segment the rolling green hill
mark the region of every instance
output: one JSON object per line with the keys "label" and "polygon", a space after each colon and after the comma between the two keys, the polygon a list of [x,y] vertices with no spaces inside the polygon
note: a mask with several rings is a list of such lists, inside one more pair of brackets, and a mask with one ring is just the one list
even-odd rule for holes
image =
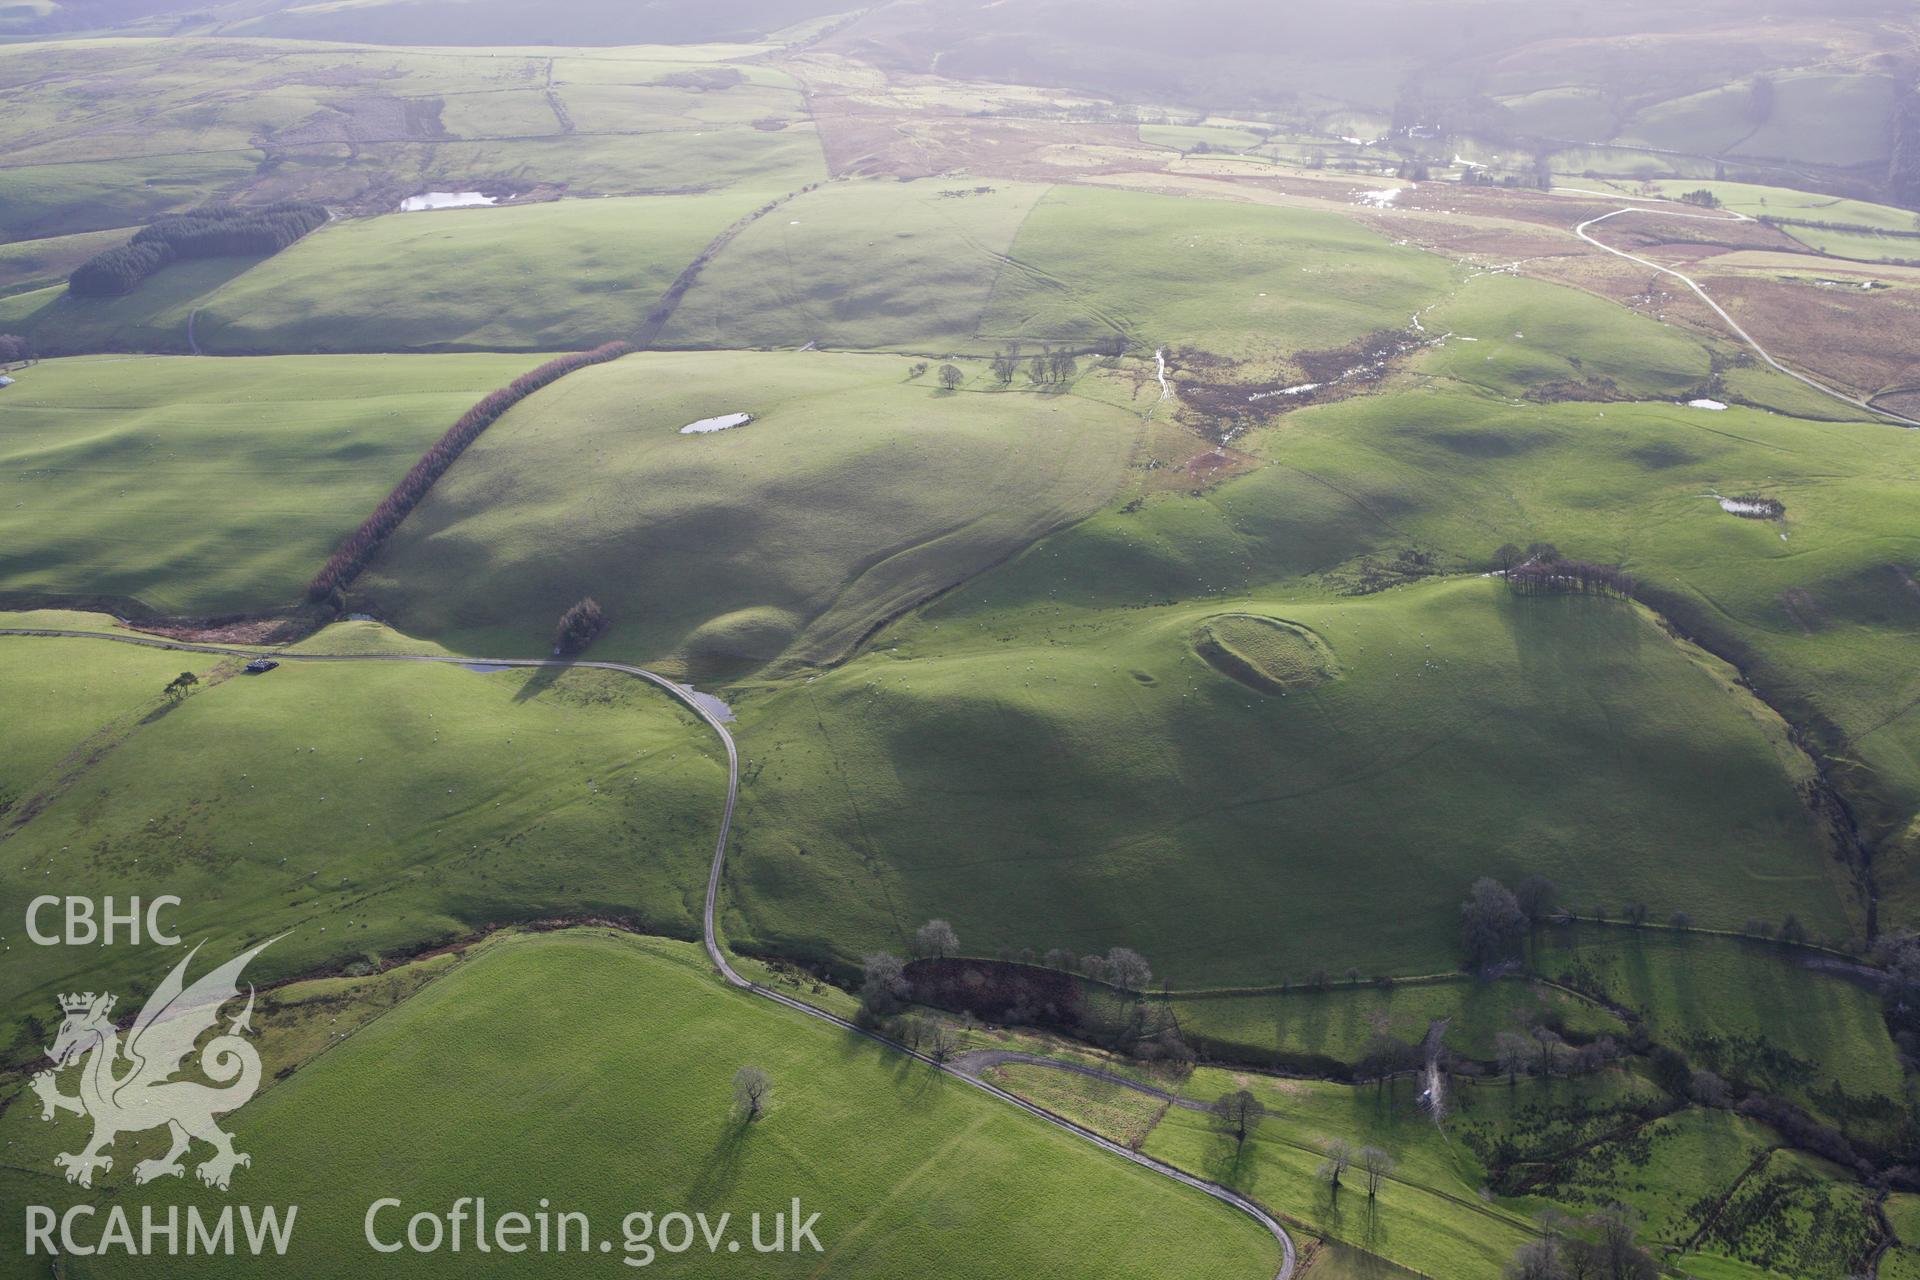
{"label": "rolling green hill", "polygon": [[[749,1241],[751,1213],[815,1211],[821,1252],[706,1252],[630,1254],[690,1276],[736,1275],[746,1257],[759,1274],[895,1277],[912,1273],[972,1277],[1156,1277],[1181,1272],[1265,1280],[1279,1264],[1275,1243],[1255,1222],[1216,1201],[1121,1160],[866,1040],[723,986],[693,946],[580,931],[497,939],[258,1098],[227,1121],[253,1162],[234,1182],[253,1203],[299,1203],[295,1257],[306,1276],[361,1275],[369,1265],[362,1220],[378,1196],[402,1200],[377,1225],[403,1232],[407,1215],[429,1207],[442,1214],[457,1196],[485,1196],[491,1213],[551,1207],[589,1215],[591,1246],[607,1240],[614,1260],[628,1257],[623,1225],[630,1212],[732,1214],[732,1238]],[[64,1138],[17,1104],[0,1121],[13,1151],[1,1187],[24,1193],[22,1167],[39,1168]],[[519,1274],[531,1256],[474,1253],[469,1225],[466,1250],[400,1257],[411,1276]],[[132,1268],[96,1264],[93,1275],[262,1275],[243,1261],[158,1258]],[[766,1113],[748,1125],[731,1111],[731,1077],[743,1064],[763,1067],[775,1084]],[[119,1189],[116,1203],[219,1203],[190,1180]],[[35,1177],[32,1195],[58,1200],[69,1188]],[[542,1269],[592,1265],[554,1253]]]}
{"label": "rolling green hill", "polygon": [[5,391],[7,427],[0,435],[0,471],[8,500],[0,506],[0,538],[10,550],[0,574],[0,591],[17,596],[115,597],[168,613],[217,614],[276,608],[299,601],[306,580],[434,440],[477,399],[538,362],[531,354],[454,356],[288,357],[219,361],[176,358],[55,360],[36,364]]}
{"label": "rolling green hill", "polygon": [[1446,259],[1399,245],[1332,213],[1063,185],[1050,190],[1020,227],[979,328],[982,336],[1094,344],[1118,331],[1142,347],[1174,346],[1200,354],[1272,365],[1299,350],[1337,347],[1379,328],[1402,328],[1458,278]]}
{"label": "rolling green hill", "polygon": [[124,227],[217,198],[250,202],[301,198],[360,213],[391,211],[403,197],[430,190],[543,191],[577,196],[686,194],[732,187],[784,192],[826,177],[822,150],[797,82],[772,68],[731,64],[762,51],[751,46],[696,47],[631,46],[614,51],[559,48],[402,48],[257,39],[179,37],[154,40],[75,40],[29,44],[0,43],[0,104],[9,150],[0,196],[0,238],[15,239]]}
{"label": "rolling green hill", "polygon": [[[1045,532],[1100,508],[1120,489],[1141,421],[1130,413],[1079,395],[940,389],[929,372],[910,379],[912,362],[898,357],[792,353],[643,353],[573,375],[518,407],[480,439],[401,528],[354,592],[355,601],[401,628],[471,651],[541,653],[561,612],[585,594],[597,598],[613,622],[596,655],[667,659],[706,678],[735,676],[780,659],[801,664],[838,659],[885,620],[1011,555]],[[748,425],[706,434],[681,435],[682,426],[735,411],[756,415]]]}
{"label": "rolling green hill", "polygon": [[[708,862],[725,786],[725,766],[709,731],[663,693],[631,677],[605,672],[487,672],[405,663],[287,663],[263,676],[239,675],[239,659],[134,650],[106,641],[0,637],[0,678],[8,705],[41,709],[47,718],[24,736],[28,752],[1,775],[16,804],[4,817],[8,858],[0,870],[0,901],[17,902],[55,882],[67,893],[181,897],[169,921],[184,938],[235,951],[247,940],[294,930],[259,963],[265,977],[282,977],[398,953],[504,921],[606,915],[661,934],[696,937]],[[72,948],[16,948],[0,980],[9,1042],[18,1020],[51,1006],[56,989],[147,980],[141,948],[93,949],[78,966]],[[161,696],[162,686],[183,668],[197,672],[202,685],[176,706]]]}
{"label": "rolling green hill", "polygon": [[[726,225],[764,201],[757,193],[731,191],[723,194],[557,201],[492,209],[457,209],[338,221],[293,246],[194,296],[196,341],[202,350],[217,354],[441,351],[541,351],[580,349],[632,336],[667,286]],[[50,312],[34,328],[42,347],[101,345],[103,339],[80,325],[87,311],[127,313],[154,287],[171,290],[173,267],[127,298],[104,304],[63,303],[73,316]],[[178,331],[146,340],[185,347],[184,322]],[[120,334],[120,341],[138,344],[142,335]]]}
{"label": "rolling green hill", "polygon": [[[1548,874],[1571,902],[1634,900],[1724,925],[1796,911],[1817,935],[1843,936],[1859,910],[1796,791],[1809,774],[1778,721],[1738,688],[1727,669],[1671,638],[1635,607],[1602,598],[1515,598],[1496,582],[1467,578],[1356,599],[1283,601],[1236,594],[1178,606],[1090,612],[1037,601],[1009,612],[981,608],[992,578],[891,635],[888,646],[808,683],[749,703],[743,744],[750,759],[729,921],[735,942],[848,961],[939,915],[982,949],[1135,946],[1180,986],[1258,984],[1356,965],[1366,973],[1431,973],[1457,964],[1457,904],[1474,877]],[[1261,694],[1219,672],[1191,647],[1194,627],[1221,614],[1264,613],[1312,630],[1339,661],[1339,678],[1303,689]],[[1059,564],[1046,542],[1015,567]],[[1394,931],[1356,930],[1355,922],[1387,919]]]}
{"label": "rolling green hill", "polygon": [[809,193],[749,227],[716,257],[681,303],[661,340],[668,346],[719,348],[798,348],[812,342],[830,348],[902,350],[929,353],[984,349],[981,331],[988,296],[1016,233],[1045,188],[1031,184],[930,179],[912,183],[873,181],[835,182]]}

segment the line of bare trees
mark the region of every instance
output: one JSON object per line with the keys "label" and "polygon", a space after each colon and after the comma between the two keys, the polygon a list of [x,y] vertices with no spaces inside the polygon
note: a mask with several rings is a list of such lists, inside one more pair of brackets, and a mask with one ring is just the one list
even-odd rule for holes
{"label": "line of bare trees", "polygon": [[1322,1149],[1325,1157],[1317,1175],[1328,1184],[1331,1197],[1336,1200],[1343,1184],[1343,1176],[1356,1165],[1361,1169],[1367,1198],[1376,1199],[1381,1186],[1396,1168],[1396,1163],[1388,1153],[1378,1147],[1364,1146],[1356,1150],[1345,1140],[1336,1138],[1328,1141]]}
{"label": "line of bare trees", "polygon": [[1519,594],[1533,595],[1559,593],[1606,594],[1632,598],[1638,584],[1620,567],[1564,558],[1551,543],[1535,542],[1523,550],[1510,542],[1494,551],[1493,562],[1510,589]]}
{"label": "line of bare trees", "polygon": [[514,405],[566,375],[585,367],[615,359],[636,349],[626,342],[611,342],[585,352],[571,354],[548,361],[481,399],[428,449],[367,519],[338,547],[308,585],[307,594],[314,601],[324,600],[348,586],[371,560],[378,549],[468,446]]}
{"label": "line of bare trees", "polygon": [[[1030,381],[1035,384],[1053,384],[1069,382],[1078,374],[1077,357],[1069,350],[1056,350],[1043,346],[1042,351],[1027,359],[1027,368]],[[1021,366],[1022,360],[1020,345],[1015,343],[991,357],[990,370],[997,381],[1004,386],[1012,383]]]}
{"label": "line of bare trees", "polygon": [[1661,1274],[1658,1262],[1636,1239],[1640,1221],[1636,1211],[1615,1202],[1580,1220],[1552,1209],[1540,1215],[1540,1234],[1518,1249],[1504,1272],[1508,1280],[1653,1280]]}
{"label": "line of bare trees", "polygon": [[1598,594],[1632,598],[1637,587],[1634,578],[1617,567],[1582,561],[1561,560],[1550,563],[1533,562],[1514,567],[1504,574],[1504,580],[1514,593],[1524,595],[1565,594]]}

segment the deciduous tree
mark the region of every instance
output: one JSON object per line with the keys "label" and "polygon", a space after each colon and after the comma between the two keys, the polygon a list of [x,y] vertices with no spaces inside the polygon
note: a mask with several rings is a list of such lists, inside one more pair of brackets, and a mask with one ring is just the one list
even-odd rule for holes
{"label": "deciduous tree", "polygon": [[861,1011],[870,1018],[887,1016],[898,1010],[910,994],[910,985],[905,977],[903,960],[889,953],[871,953],[863,958],[863,980],[861,990]]}
{"label": "deciduous tree", "polygon": [[945,919],[932,919],[917,929],[914,938],[914,950],[916,955],[924,958],[941,959],[957,954],[959,950],[959,940],[953,927]]}
{"label": "deciduous tree", "polygon": [[1495,1039],[1495,1056],[1501,1070],[1508,1075],[1510,1086],[1517,1084],[1518,1074],[1525,1069],[1532,1056],[1532,1046],[1526,1036],[1511,1030],[1504,1030],[1497,1033]]}
{"label": "deciduous tree", "polygon": [[1547,919],[1556,905],[1557,892],[1554,883],[1545,877],[1535,874],[1522,878],[1516,886],[1514,892],[1517,905],[1529,925],[1537,926]]}
{"label": "deciduous tree", "polygon": [[737,1106],[749,1123],[760,1116],[773,1087],[772,1079],[767,1072],[757,1066],[742,1066],[736,1072],[733,1079],[734,1098]]}
{"label": "deciduous tree", "polygon": [[1391,1174],[1396,1166],[1391,1156],[1383,1150],[1372,1146],[1365,1146],[1359,1152],[1358,1161],[1364,1173],[1368,1198],[1374,1200],[1381,1185]]}
{"label": "deciduous tree", "polygon": [[1348,1142],[1336,1138],[1328,1141],[1323,1148],[1325,1158],[1318,1171],[1320,1178],[1328,1183],[1335,1200],[1341,1187],[1341,1179],[1352,1163],[1352,1152]]}
{"label": "deciduous tree", "polygon": [[1243,1146],[1253,1127],[1265,1113],[1265,1108],[1250,1091],[1242,1089],[1224,1094],[1215,1101],[1211,1110],[1216,1127],[1235,1140],[1236,1147]]}
{"label": "deciduous tree", "polygon": [[1469,968],[1479,970],[1507,958],[1515,952],[1524,934],[1526,919],[1514,894],[1497,880],[1484,876],[1474,883],[1461,909],[1464,942]]}

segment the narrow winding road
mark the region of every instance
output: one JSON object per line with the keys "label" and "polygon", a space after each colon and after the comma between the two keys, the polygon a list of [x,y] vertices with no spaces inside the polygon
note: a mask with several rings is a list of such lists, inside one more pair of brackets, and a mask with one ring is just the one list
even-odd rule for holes
{"label": "narrow winding road", "polygon": [[703,918],[703,942],[711,961],[728,984],[864,1038],[921,1063],[1117,1156],[1215,1198],[1253,1218],[1275,1238],[1283,1253],[1274,1280],[1292,1280],[1298,1262],[1294,1241],[1279,1220],[1254,1201],[1230,1189],[1144,1155],[973,1075],[961,1063],[938,1061],[832,1013],[749,980],[733,968],[717,937],[716,908],[740,783],[737,746],[724,723],[680,684],[643,667],[612,662],[385,654],[302,654],[181,641],[142,635],[60,629],[0,628],[0,636],[106,640],[160,649],[245,658],[267,655],[281,661],[330,663],[353,662],[393,662],[496,667],[574,667],[612,671],[643,679],[661,688],[698,716],[718,737],[726,753],[728,770],[726,797],[708,879]]}
{"label": "narrow winding road", "polygon": [[[1607,244],[1591,234],[1589,229],[1612,219],[1636,213],[1664,217],[1720,222],[1751,222],[1755,220],[1747,215],[1727,209],[1724,215],[1684,212],[1665,207],[1659,208],[1632,205],[1614,210],[1581,223],[1574,228],[1575,235],[1583,241],[1608,253],[1678,280],[1703,302],[1768,366],[1826,396],[1874,415],[1912,427],[1920,427],[1920,421],[1855,398],[1785,366],[1766,349],[1691,277],[1675,269]],[[1575,192],[1590,196],[1597,193],[1559,187],[1558,191]]]}

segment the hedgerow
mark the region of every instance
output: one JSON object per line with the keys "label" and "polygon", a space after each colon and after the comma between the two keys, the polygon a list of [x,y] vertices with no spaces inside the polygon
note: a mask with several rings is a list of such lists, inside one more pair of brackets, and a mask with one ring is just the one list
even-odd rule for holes
{"label": "hedgerow", "polygon": [[308,597],[317,602],[346,587],[363,570],[383,542],[425,496],[438,479],[477,437],[517,403],[567,374],[587,366],[612,360],[636,350],[630,343],[612,342],[585,352],[571,354],[548,361],[480,400],[428,449],[367,519],[338,547],[308,585]]}

